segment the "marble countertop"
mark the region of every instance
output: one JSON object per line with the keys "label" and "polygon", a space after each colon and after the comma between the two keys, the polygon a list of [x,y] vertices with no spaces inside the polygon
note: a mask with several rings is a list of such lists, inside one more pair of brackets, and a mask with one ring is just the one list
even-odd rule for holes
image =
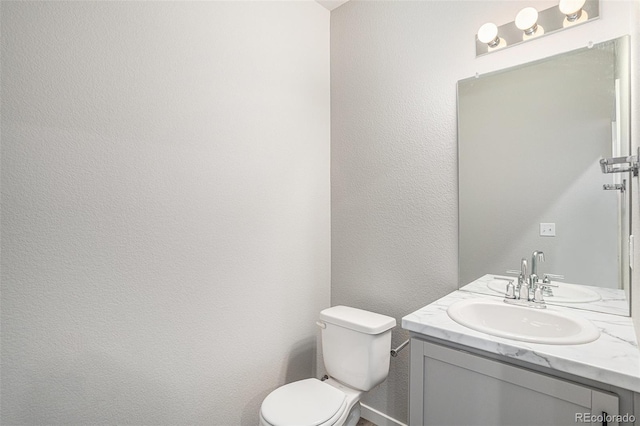
{"label": "marble countertop", "polygon": [[[591,286],[581,286],[597,294],[601,298],[598,301],[586,303],[568,303],[558,304],[570,308],[595,311],[620,315],[629,315],[629,304],[624,291],[625,290]],[[459,289],[461,290],[493,296],[503,297],[505,293],[499,294],[487,286],[488,282],[496,278],[504,280],[517,282],[517,277],[504,276],[492,274],[487,274]],[[552,297],[547,297],[545,300],[548,305],[557,304]],[[563,282],[557,282],[561,286],[567,284]]]}
{"label": "marble countertop", "polygon": [[591,321],[601,332],[600,338],[591,343],[576,345],[554,345],[530,343],[497,337],[470,329],[453,321],[446,312],[450,305],[460,300],[476,298],[488,298],[495,301],[495,297],[458,290],[402,318],[402,327],[412,332],[456,343],[458,344],[534,364],[638,392],[640,392],[640,354],[631,318],[592,311],[581,311],[559,306],[547,306],[548,311],[569,312],[573,315],[578,315]]}

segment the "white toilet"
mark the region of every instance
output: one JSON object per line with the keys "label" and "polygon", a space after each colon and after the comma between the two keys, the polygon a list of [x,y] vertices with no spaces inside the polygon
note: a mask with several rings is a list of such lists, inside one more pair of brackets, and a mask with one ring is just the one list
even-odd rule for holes
{"label": "white toilet", "polygon": [[299,381],[284,385],[270,393],[263,401],[260,412],[260,426],[347,426],[356,425],[360,417],[360,400],[363,394],[372,389],[386,379],[389,369],[391,342],[391,329],[397,324],[394,318],[346,306],[336,306],[321,311],[318,323],[322,330],[322,345],[324,361],[329,378],[323,381],[313,378]]}

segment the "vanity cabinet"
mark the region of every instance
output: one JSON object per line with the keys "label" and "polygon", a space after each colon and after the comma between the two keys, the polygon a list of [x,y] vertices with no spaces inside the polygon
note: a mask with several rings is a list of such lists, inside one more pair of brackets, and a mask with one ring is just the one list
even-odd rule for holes
{"label": "vanity cabinet", "polygon": [[410,387],[410,425],[475,425],[549,425],[558,426],[584,423],[594,425],[619,425],[614,421],[604,422],[598,417],[605,413],[611,416],[619,415],[620,400],[616,394],[472,353],[423,340],[414,337],[411,342]]}

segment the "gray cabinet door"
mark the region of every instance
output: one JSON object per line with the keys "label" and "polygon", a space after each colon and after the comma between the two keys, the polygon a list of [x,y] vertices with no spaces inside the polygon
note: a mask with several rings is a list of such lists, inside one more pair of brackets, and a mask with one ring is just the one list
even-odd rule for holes
{"label": "gray cabinet door", "polygon": [[[507,425],[512,426],[549,425],[604,424],[593,417],[605,413],[616,416],[619,412],[619,404],[617,395],[605,392],[543,374],[457,350],[419,340],[413,338],[412,345],[411,374],[410,425],[459,425]],[[608,425],[618,425],[609,420]]]}

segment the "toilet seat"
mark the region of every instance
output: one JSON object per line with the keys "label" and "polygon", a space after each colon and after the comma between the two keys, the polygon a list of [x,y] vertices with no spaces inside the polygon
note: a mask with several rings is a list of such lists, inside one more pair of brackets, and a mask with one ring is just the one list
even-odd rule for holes
{"label": "toilet seat", "polygon": [[344,413],[347,407],[347,395],[338,389],[315,378],[311,378],[287,384],[271,392],[263,401],[260,414],[262,418],[267,424],[275,426],[326,426],[333,425]]}

